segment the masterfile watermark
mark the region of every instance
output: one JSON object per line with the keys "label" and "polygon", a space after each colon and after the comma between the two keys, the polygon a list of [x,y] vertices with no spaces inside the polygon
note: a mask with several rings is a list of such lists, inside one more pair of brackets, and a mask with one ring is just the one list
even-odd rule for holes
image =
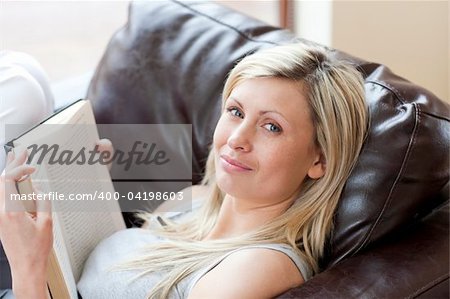
{"label": "masterfile watermark", "polygon": [[[113,211],[119,202],[122,212],[133,212],[141,210],[152,210],[165,201],[190,203],[192,197],[182,190],[192,185],[192,126],[188,124],[77,124],[41,124],[37,130],[33,129],[24,135],[30,128],[13,125],[5,125],[6,140],[11,140],[6,149],[13,148],[15,152],[26,150],[28,154],[27,163],[35,167],[36,171],[31,176],[32,185],[39,191],[47,195],[46,199],[52,201],[53,211],[80,211],[93,212]],[[8,203],[29,201],[29,197],[22,196],[9,199]],[[98,142],[102,139],[110,139],[113,151],[105,150],[105,142]]]}
{"label": "masterfile watermark", "polygon": [[107,165],[114,162],[117,165],[124,165],[124,170],[129,170],[132,165],[163,165],[169,163],[170,159],[164,150],[158,150],[155,143],[150,144],[140,141],[135,141],[129,151],[125,151],[118,149],[112,153],[108,151],[100,152],[98,144],[91,150],[84,147],[76,151],[66,149],[60,150],[60,145],[56,144],[51,145],[47,144],[33,144],[27,147],[29,150],[28,163],[34,160],[37,165],[42,165],[44,162],[49,165],[53,165],[57,164],[62,165],[92,165],[96,164]]}

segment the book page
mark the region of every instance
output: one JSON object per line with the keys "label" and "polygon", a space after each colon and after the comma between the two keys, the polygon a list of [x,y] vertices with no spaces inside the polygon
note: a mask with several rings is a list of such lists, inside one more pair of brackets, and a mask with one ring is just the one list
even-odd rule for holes
{"label": "book page", "polygon": [[[69,203],[62,201],[55,201],[54,205],[58,212],[58,216],[62,224],[62,229],[75,280],[78,281],[80,276],[85,262],[89,254],[101,240],[109,236],[116,231],[125,228],[118,202],[114,201],[92,201],[87,203],[83,201],[74,201]],[[79,165],[71,167],[65,167],[51,166],[47,167],[47,176],[50,182],[51,190],[60,192],[63,194],[93,194],[96,192],[113,193],[114,189],[106,166],[100,166],[93,169],[92,166]],[[84,126],[74,126],[70,137],[65,140],[60,140],[58,144],[64,144],[68,148],[75,148],[83,144],[87,145],[96,141],[98,137],[92,136],[88,133],[82,130]],[[83,181],[75,180],[70,180],[70,178],[83,178]],[[89,205],[89,211],[86,210],[86,205]]]}
{"label": "book page", "polygon": [[[84,264],[90,253],[98,243],[118,230],[126,228],[123,220],[118,202],[114,200],[108,201],[65,201],[52,201],[53,210],[57,220],[59,230],[55,232],[55,248],[64,272],[69,271],[67,264],[67,258],[73,275],[73,280],[66,280],[67,284],[72,285],[77,282],[82,272]],[[84,149],[94,149],[95,144],[99,139],[90,103],[86,101],[80,101],[65,110],[61,114],[51,118],[41,125],[14,141],[14,148],[22,149],[32,144],[56,144],[60,147],[60,151],[68,150],[77,153]],[[37,170],[32,176],[33,184],[38,185],[42,192],[47,193],[52,192],[67,195],[92,194],[102,192],[114,192],[114,188],[106,165],[97,164],[93,165],[83,164],[64,165],[47,163],[50,157],[44,157],[44,162],[36,166]],[[30,163],[36,165],[38,156]],[[54,125],[63,122],[70,125]],[[56,236],[60,233],[64,240]]]}
{"label": "book page", "polygon": [[66,285],[71,298],[75,299],[78,298],[77,293],[76,281],[74,277],[67,249],[65,245],[63,234],[61,230],[61,224],[57,213],[53,213],[53,235],[54,233],[53,247],[61,270],[63,275],[62,279],[63,279]]}

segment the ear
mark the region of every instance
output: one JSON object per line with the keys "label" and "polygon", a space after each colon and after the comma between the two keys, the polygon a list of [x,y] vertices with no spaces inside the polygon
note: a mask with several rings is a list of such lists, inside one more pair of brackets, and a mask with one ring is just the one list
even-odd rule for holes
{"label": "ear", "polygon": [[308,177],[312,179],[318,179],[322,177],[325,173],[326,169],[326,163],[325,158],[321,152],[319,152],[319,153],[315,155],[313,162],[307,173]]}

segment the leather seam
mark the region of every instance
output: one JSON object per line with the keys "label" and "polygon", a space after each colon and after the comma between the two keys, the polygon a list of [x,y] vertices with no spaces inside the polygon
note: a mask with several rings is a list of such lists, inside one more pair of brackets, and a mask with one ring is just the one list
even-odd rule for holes
{"label": "leather seam", "polygon": [[434,118],[450,122],[450,118],[448,118],[444,116],[437,115],[433,113],[422,111],[422,113]]}
{"label": "leather seam", "polygon": [[[274,45],[278,45],[278,43],[265,40],[257,40],[244,33],[238,29],[228,24],[221,21],[201,12],[200,11],[195,9],[190,6],[180,2],[177,0],[173,0],[173,3],[174,2],[197,14],[207,18],[215,22],[216,23],[226,27],[234,31],[246,39],[253,42],[264,43]],[[279,27],[277,30],[281,30]]]}
{"label": "leather seam", "polygon": [[376,84],[381,86],[387,89],[394,94],[396,98],[401,104],[405,104],[406,103],[405,99],[401,96],[400,97],[400,92],[394,87],[391,85],[381,81],[370,79],[371,80],[367,80],[364,82]]}
{"label": "leather seam", "polygon": [[414,147],[416,141],[416,137],[418,133],[420,124],[420,109],[416,103],[411,103],[415,110],[415,118],[414,127],[412,132],[410,141],[407,148],[400,168],[397,176],[393,183],[388,196],[377,218],[359,247],[356,250],[353,254],[361,250],[369,241],[374,231],[377,227],[380,221],[386,210],[390,204],[394,193],[398,184],[399,180],[401,179],[410,159],[409,158],[411,154]]}
{"label": "leather seam", "polygon": [[[401,96],[400,97],[400,92],[396,88],[389,84],[388,83],[376,80],[371,79],[369,80],[365,80],[365,83],[371,83],[376,84],[384,88],[385,88],[394,94],[399,102],[403,104],[407,104],[406,103],[405,99]],[[447,116],[438,115],[434,113],[430,112],[422,111],[420,112],[439,119],[450,121],[450,118],[446,117]]]}
{"label": "leather seam", "polygon": [[428,290],[429,290],[449,278],[449,274],[447,273],[446,273],[435,279],[424,286],[419,288],[420,289],[416,289],[411,296],[407,297],[408,298],[416,298]]}

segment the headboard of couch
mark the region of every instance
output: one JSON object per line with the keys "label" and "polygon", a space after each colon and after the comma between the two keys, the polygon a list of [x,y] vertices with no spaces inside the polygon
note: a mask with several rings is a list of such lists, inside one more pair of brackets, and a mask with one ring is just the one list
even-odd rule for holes
{"label": "headboard of couch", "polygon": [[[220,112],[221,90],[228,72],[240,58],[259,49],[287,42],[309,42],[295,37],[288,31],[273,27],[210,2],[138,1],[130,5],[128,23],[113,36],[97,69],[87,95],[93,102],[98,123],[159,124],[179,123],[192,124],[193,168],[193,184],[200,181],[214,128]],[[362,60],[337,50],[332,50],[336,57],[350,61],[356,65],[365,78],[366,99],[370,109],[370,131],[357,164],[347,183],[337,210],[334,232],[330,241],[329,251],[323,262],[324,267],[336,264],[345,257],[352,256],[391,233],[406,226],[448,200],[447,190],[449,157],[450,123],[449,106],[428,91],[392,73],[387,66]]]}

